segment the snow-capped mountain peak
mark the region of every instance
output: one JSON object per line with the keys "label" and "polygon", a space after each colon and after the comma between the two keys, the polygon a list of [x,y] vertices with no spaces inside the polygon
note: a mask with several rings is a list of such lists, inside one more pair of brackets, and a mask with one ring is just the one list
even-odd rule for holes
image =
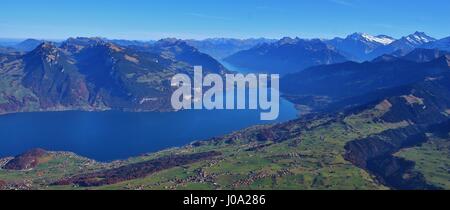
{"label": "snow-capped mountain peak", "polygon": [[375,41],[380,43],[384,45],[388,45],[394,42],[395,41],[397,40],[389,36],[385,35],[377,35],[379,36],[375,36]]}
{"label": "snow-capped mountain peak", "polygon": [[437,40],[429,36],[422,32],[415,32],[415,33],[410,35],[404,38],[411,43],[416,45],[420,45],[431,42],[436,41]]}
{"label": "snow-capped mountain peak", "polygon": [[365,38],[370,41],[379,43],[385,45],[391,44],[391,43],[395,41],[393,38],[383,35],[378,36],[374,36],[366,34],[365,36],[364,34],[364,38]]}
{"label": "snow-capped mountain peak", "polygon": [[376,43],[384,45],[388,45],[395,41],[393,38],[385,35],[374,36],[366,33],[357,33],[350,35],[348,38],[356,40],[361,40],[363,41]]}

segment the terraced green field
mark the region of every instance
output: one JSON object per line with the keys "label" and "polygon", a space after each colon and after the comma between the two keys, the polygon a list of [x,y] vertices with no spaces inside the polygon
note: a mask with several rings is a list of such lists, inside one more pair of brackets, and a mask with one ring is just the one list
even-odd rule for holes
{"label": "terraced green field", "polygon": [[450,189],[450,143],[449,139],[443,139],[436,137],[432,137],[432,139],[426,143],[420,146],[407,149],[401,151],[396,154],[399,157],[415,162],[414,170],[418,171],[424,175],[429,183],[442,188],[446,189]]}

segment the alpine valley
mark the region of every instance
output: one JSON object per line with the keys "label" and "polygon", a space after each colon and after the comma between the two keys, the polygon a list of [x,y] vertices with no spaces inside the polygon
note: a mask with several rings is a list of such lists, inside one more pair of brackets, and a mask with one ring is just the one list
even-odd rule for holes
{"label": "alpine valley", "polygon": [[[71,38],[62,41],[40,40],[8,41],[0,47],[0,114],[0,121],[15,113],[67,111],[171,112],[170,97],[173,90],[170,84],[171,77],[178,73],[193,74],[193,66],[201,65],[205,71],[222,75],[242,69],[252,72],[276,73],[282,75],[280,87],[283,98],[294,104],[299,113],[295,118],[271,124],[255,125],[236,131],[196,140],[191,143],[114,161],[97,161],[75,153],[32,148],[14,157],[3,157],[0,161],[0,189],[53,189],[57,190],[78,189],[141,189],[216,189],[293,189],[297,190],[330,189],[384,190],[389,189],[450,189],[450,45],[449,38],[435,39],[422,32],[416,32],[398,39],[385,35],[370,35],[366,33],[355,33],[343,38],[319,39],[283,38],[279,40],[263,39],[220,39],[192,40],[166,39],[155,41],[110,40],[103,38]],[[231,119],[230,124],[238,123],[239,119]]]}

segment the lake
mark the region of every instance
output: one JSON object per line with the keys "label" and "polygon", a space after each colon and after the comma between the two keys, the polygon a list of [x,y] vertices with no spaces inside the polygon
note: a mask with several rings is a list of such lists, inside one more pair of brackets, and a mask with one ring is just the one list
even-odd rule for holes
{"label": "lake", "polygon": [[281,98],[280,105],[280,117],[275,121],[260,121],[260,110],[192,110],[167,113],[145,112],[136,113],[115,111],[97,112],[83,112],[77,111],[30,113],[19,113],[0,116],[0,157],[13,156],[33,148],[41,148],[52,151],[70,151],[86,157],[101,161],[109,161],[127,158],[172,147],[182,146],[197,140],[203,140],[213,137],[222,135],[255,125],[262,124],[284,122],[296,118],[298,113],[293,104]]}

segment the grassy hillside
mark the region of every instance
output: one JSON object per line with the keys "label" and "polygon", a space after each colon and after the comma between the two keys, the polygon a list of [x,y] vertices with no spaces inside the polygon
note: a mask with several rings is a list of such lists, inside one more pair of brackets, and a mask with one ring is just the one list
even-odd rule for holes
{"label": "grassy hillside", "polygon": [[396,156],[415,162],[414,170],[418,171],[424,175],[429,183],[430,184],[446,189],[450,189],[450,175],[449,171],[450,165],[450,139],[444,139],[437,137],[433,136],[430,141],[422,145],[416,147],[405,149],[397,153]]}
{"label": "grassy hillside", "polygon": [[[22,182],[28,187],[34,189],[388,189],[379,183],[367,172],[344,160],[345,144],[350,141],[387,130],[405,126],[404,123],[394,123],[374,122],[373,118],[383,113],[375,110],[344,117],[323,117],[306,121],[298,120],[279,125],[254,127],[219,138],[208,141],[197,142],[182,148],[176,148],[126,160],[106,164],[98,163],[67,153],[52,153],[48,161],[29,171],[14,171],[0,170],[0,179],[18,185]],[[113,184],[88,188],[69,185],[63,186],[48,185],[66,177],[134,164],[172,155],[193,154],[208,151],[219,151],[221,155],[194,163],[159,171],[142,178],[129,180]]]}

